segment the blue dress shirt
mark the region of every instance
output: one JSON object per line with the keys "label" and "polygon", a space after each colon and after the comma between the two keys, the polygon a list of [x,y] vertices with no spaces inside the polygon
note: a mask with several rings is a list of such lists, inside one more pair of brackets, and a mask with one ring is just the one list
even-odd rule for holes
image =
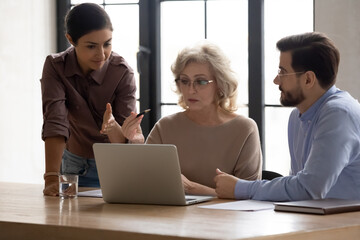
{"label": "blue dress shirt", "polygon": [[360,104],[346,92],[340,90],[333,86],[304,113],[302,114],[295,108],[290,115],[288,127],[288,141],[291,159],[291,172],[290,176],[276,178],[271,181],[265,180],[252,181],[240,180],[236,183],[235,194],[235,199],[249,199],[275,201],[290,201],[312,199],[330,198],[353,199],[360,199]]}

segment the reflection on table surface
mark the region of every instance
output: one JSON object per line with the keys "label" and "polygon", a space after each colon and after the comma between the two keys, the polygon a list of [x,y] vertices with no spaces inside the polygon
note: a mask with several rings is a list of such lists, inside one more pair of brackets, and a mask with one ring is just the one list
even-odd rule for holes
{"label": "reflection on table surface", "polygon": [[107,204],[100,198],[93,198],[79,197],[75,199],[61,199],[57,197],[45,197],[42,193],[43,185],[8,183],[0,183],[0,231],[4,239],[41,239],[51,236],[55,239],[75,239],[79,238],[94,239],[119,238],[130,239],[171,239],[175,238],[184,239],[315,239],[359,239],[360,233],[360,212],[344,213],[324,216],[278,212],[272,210],[252,211],[235,211],[207,209],[198,207],[208,204],[221,203],[230,201],[216,199],[209,202],[187,206],[170,206],[126,204]]}

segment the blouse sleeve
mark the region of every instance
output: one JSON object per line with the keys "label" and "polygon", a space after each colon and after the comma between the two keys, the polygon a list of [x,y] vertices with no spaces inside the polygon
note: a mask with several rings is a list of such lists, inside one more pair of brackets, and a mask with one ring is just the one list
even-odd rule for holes
{"label": "blouse sleeve", "polygon": [[51,56],[48,56],[45,62],[43,70],[41,82],[42,100],[43,120],[42,137],[43,141],[46,137],[59,136],[64,136],[67,140],[70,134],[69,127],[69,122],[67,117],[68,113],[68,110],[65,103],[66,100],[65,87],[61,80],[61,76],[59,74],[55,69],[53,61]]}
{"label": "blouse sleeve", "polygon": [[[132,111],[136,113],[136,88],[134,74],[132,70],[130,69],[126,69],[123,74],[120,82],[117,88],[114,101],[113,102],[113,114],[118,123],[122,125],[123,121],[129,116]],[[119,66],[122,67],[124,66]]]}

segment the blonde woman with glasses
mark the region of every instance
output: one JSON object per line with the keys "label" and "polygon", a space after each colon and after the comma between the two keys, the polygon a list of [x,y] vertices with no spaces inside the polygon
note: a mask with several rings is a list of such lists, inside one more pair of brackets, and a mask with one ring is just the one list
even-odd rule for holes
{"label": "blonde woman with glasses", "polygon": [[[186,48],[179,53],[176,60],[171,69],[175,77],[176,91],[179,97],[178,103],[185,111],[161,118],[155,125],[146,140],[146,144],[173,144],[177,146],[182,174],[183,183],[186,194],[201,195],[216,195],[214,178],[216,174],[216,169],[220,168],[225,172],[240,178],[250,180],[256,180],[261,178],[262,162],[262,156],[257,125],[253,120],[233,113],[237,110],[236,100],[238,83],[230,67],[230,62],[218,47],[208,42],[204,42],[193,47]],[[104,118],[106,125],[104,131],[108,133],[115,131],[112,127],[114,120],[110,113],[105,113]]]}
{"label": "blonde woman with glasses", "polygon": [[183,49],[178,55],[171,69],[175,77],[176,91],[179,97],[178,103],[185,111],[164,117],[158,121],[150,133],[146,141],[147,144],[173,144],[177,146],[185,192],[189,194],[216,195],[214,179],[217,167],[232,175],[249,180],[261,179],[262,156],[257,125],[253,120],[233,113],[237,110],[236,98],[238,82],[230,67],[230,62],[218,47],[208,42],[203,42],[195,46]]}

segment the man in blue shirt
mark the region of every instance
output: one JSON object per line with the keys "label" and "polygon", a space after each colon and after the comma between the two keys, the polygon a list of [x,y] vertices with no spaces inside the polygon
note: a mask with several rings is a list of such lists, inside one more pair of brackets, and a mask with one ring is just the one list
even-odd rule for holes
{"label": "man in blue shirt", "polygon": [[220,198],[250,199],[274,201],[288,201],[329,198],[354,199],[360,199],[360,104],[346,92],[336,88],[335,83],[340,58],[339,51],[328,37],[320,33],[313,32],[283,38],[277,43],[277,47],[280,51],[280,58],[279,71],[274,81],[281,92],[280,100],[283,106],[296,106],[290,116],[288,127],[288,141],[291,159],[291,172],[290,176],[276,178],[270,181],[266,180],[248,181],[236,178],[217,169],[216,184],[216,192]]}

